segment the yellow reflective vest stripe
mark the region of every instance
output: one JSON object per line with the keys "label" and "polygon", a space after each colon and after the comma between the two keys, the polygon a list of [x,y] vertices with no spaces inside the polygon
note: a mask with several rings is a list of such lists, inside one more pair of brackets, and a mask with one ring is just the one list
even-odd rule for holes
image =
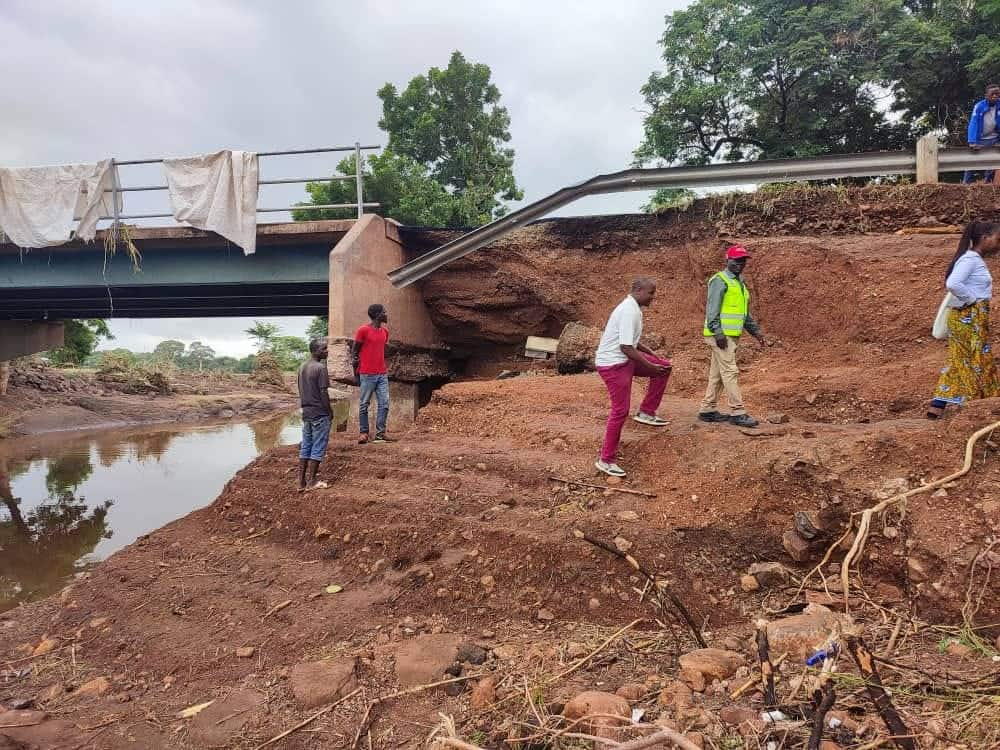
{"label": "yellow reflective vest stripe", "polygon": [[[742,334],[749,307],[750,292],[740,280],[731,278],[723,272],[719,272],[712,277],[721,279],[726,285],[726,291],[721,305],[720,321],[723,331],[727,336],[738,337]],[[709,328],[706,320],[703,333],[706,337],[714,335]]]}

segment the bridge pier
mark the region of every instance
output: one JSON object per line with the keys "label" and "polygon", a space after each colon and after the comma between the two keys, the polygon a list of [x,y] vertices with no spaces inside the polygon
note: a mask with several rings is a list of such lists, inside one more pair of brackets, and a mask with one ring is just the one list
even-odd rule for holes
{"label": "bridge pier", "polygon": [[65,342],[62,322],[8,321],[0,320],[0,362],[58,348]]}
{"label": "bridge pier", "polygon": [[[412,422],[418,410],[428,399],[433,386],[446,380],[450,375],[449,352],[431,320],[418,287],[394,288],[386,274],[407,260],[396,223],[374,214],[365,214],[330,252],[329,323],[329,368],[331,380],[344,384],[353,384],[353,372],[349,355],[350,343],[358,327],[367,322],[367,307],[374,303],[384,304],[388,311],[391,340],[387,353],[390,378],[391,422],[398,425]],[[349,385],[352,424],[356,425],[358,389]]]}

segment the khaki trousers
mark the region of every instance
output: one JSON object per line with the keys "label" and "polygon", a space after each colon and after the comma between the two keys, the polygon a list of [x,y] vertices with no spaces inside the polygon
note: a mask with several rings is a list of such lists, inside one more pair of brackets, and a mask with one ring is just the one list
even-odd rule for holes
{"label": "khaki trousers", "polygon": [[730,415],[737,415],[746,414],[738,382],[738,369],[736,361],[736,352],[740,338],[728,337],[729,345],[726,350],[720,350],[713,337],[703,337],[711,352],[711,363],[706,394],[698,412],[703,413],[716,411],[719,398],[724,389],[728,398]]}

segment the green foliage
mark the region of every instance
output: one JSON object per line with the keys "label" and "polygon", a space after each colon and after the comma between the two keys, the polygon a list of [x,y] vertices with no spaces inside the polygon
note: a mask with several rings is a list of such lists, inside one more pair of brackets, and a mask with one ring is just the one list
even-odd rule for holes
{"label": "green foliage", "polygon": [[114,338],[106,322],[101,319],[87,319],[85,320],[70,320],[64,321],[64,346],[49,353],[50,360],[56,364],[67,364],[82,365],[94,352],[101,339],[113,340]]}
{"label": "green foliage", "polygon": [[895,96],[894,109],[920,133],[943,128],[951,145],[964,144],[972,104],[983,96],[986,84],[1000,81],[1000,49],[995,39],[1000,24],[1000,0],[939,0],[932,2],[921,0],[906,0],[905,5],[908,11],[904,21],[898,25],[881,61],[884,74]]}
{"label": "green foliage", "polygon": [[641,91],[650,110],[644,122],[645,138],[635,154],[639,163],[660,159],[673,163],[702,164],[720,160],[733,161],[901,148],[911,140],[908,124],[890,123],[878,106],[878,86],[885,78],[883,60],[899,40],[897,35],[909,32],[912,19],[898,0],[847,0],[835,3],[803,3],[790,0],[751,0],[743,5],[720,0],[698,0],[686,9],[669,14],[661,42],[664,71],[653,73]]}
{"label": "green foliage", "polygon": [[329,334],[328,316],[319,316],[312,319],[306,330],[306,336],[307,340],[327,337]]}
{"label": "green foliage", "polygon": [[[457,50],[451,57],[447,69],[431,68],[426,75],[415,76],[401,93],[389,82],[378,91],[384,110],[378,126],[388,133],[388,145],[382,153],[367,157],[363,166],[365,201],[380,203],[379,213],[405,224],[429,226],[478,226],[506,213],[502,201],[522,199],[523,195],[513,175],[514,150],[505,145],[510,139],[508,110],[500,105],[500,91],[492,82],[489,66],[469,62]],[[356,202],[354,181],[340,181],[307,184],[311,204],[338,204]],[[355,217],[354,208],[292,212],[296,220]],[[353,156],[339,163],[338,170],[343,175],[357,174]]]}
{"label": "green foliage", "polygon": [[[308,342],[301,337],[281,335],[281,329],[276,325],[259,321],[255,321],[253,326],[245,330],[246,334],[253,338],[257,349],[257,358],[266,353],[272,356],[277,365],[281,370],[290,371],[297,369],[308,356]],[[251,361],[247,365],[247,371],[253,371],[256,363]],[[311,325],[319,325],[316,321],[322,321],[325,325],[325,319],[316,318]]]}
{"label": "green foliage", "polygon": [[277,325],[260,321],[254,321],[254,325],[244,331],[244,332],[253,339],[258,352],[266,350],[280,330]]}
{"label": "green foliage", "polygon": [[661,188],[656,191],[648,203],[642,206],[641,210],[646,213],[654,213],[674,209],[686,210],[696,198],[695,192],[686,188]]}
{"label": "green foliage", "polygon": [[183,358],[184,363],[188,365],[191,369],[204,370],[206,366],[210,368],[215,358],[215,352],[211,347],[194,340],[189,346]]}
{"label": "green foliage", "polygon": [[182,341],[172,340],[164,340],[155,347],[152,353],[154,358],[173,363],[177,363],[183,355],[185,351],[185,346]]}

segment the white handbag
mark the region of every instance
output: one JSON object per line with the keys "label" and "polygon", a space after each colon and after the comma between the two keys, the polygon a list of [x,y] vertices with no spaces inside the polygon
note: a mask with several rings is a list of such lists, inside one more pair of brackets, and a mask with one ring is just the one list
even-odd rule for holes
{"label": "white handbag", "polygon": [[948,315],[951,308],[951,304],[955,298],[951,292],[947,292],[939,308],[932,327],[932,335],[935,339],[942,340],[947,340],[949,336],[948,327]]}

